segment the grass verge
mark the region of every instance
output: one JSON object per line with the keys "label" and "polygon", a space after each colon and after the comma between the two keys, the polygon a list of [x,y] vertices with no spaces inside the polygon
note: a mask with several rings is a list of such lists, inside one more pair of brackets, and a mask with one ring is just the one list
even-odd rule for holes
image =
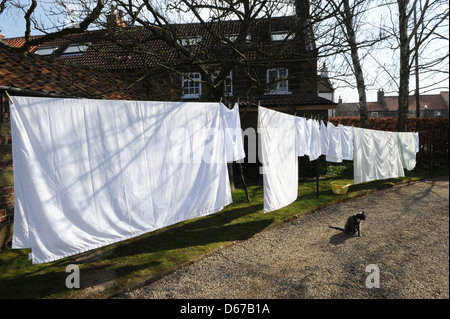
{"label": "grass verge", "polygon": [[[352,185],[346,195],[336,195],[332,193],[330,182],[335,181],[353,182],[345,172],[338,169],[337,175],[324,177],[319,182],[319,198],[316,197],[316,180],[307,180],[299,182],[299,197],[294,203],[276,211],[263,214],[263,189],[261,184],[250,185],[248,190],[252,202],[247,201],[243,189],[237,189],[233,194],[233,203],[217,213],[207,216],[186,221],[125,241],[53,262],[33,266],[28,258],[29,249],[17,250],[8,249],[0,254],[0,298],[106,298],[130,288],[135,288],[155,280],[175,269],[201,258],[236,241],[245,240],[279,224],[327,206],[377,190],[388,188],[400,183],[415,181],[428,177],[427,173],[417,170],[407,173],[406,177]],[[80,269],[82,287],[78,289],[68,289],[65,284],[67,274],[65,267],[70,264],[77,264]]]}

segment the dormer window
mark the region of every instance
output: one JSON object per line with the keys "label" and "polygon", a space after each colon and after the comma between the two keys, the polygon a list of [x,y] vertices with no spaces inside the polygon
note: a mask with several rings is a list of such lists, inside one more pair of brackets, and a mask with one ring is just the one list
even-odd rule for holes
{"label": "dormer window", "polygon": [[38,48],[34,53],[39,55],[46,56],[50,55],[59,48],[56,46],[52,46],[54,47],[46,47]]}
{"label": "dormer window", "polygon": [[185,46],[195,46],[199,44],[202,39],[202,37],[200,36],[194,36],[190,37],[182,38],[178,40],[180,45]]}
{"label": "dormer window", "polygon": [[294,34],[289,32],[290,31],[278,31],[276,32],[272,32],[271,35],[271,39],[276,42],[279,41],[291,40],[294,38]]}
{"label": "dormer window", "polygon": [[62,54],[62,56],[80,55],[84,53],[89,47],[92,44],[90,43],[87,43],[83,44],[72,44],[67,47]]}
{"label": "dormer window", "polygon": [[[224,37],[229,40],[229,41],[234,43],[237,39],[239,35],[237,34],[228,34],[230,35],[225,35]],[[251,44],[251,34],[247,34],[245,43],[249,44],[250,42]]]}

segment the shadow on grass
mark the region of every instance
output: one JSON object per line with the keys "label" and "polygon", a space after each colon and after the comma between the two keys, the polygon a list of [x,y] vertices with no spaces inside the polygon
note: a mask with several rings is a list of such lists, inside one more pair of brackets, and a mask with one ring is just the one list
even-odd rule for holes
{"label": "shadow on grass", "polygon": [[273,220],[269,218],[258,220],[245,220],[239,221],[239,219],[247,215],[252,214],[262,209],[264,205],[259,204],[246,207],[223,211],[191,221],[179,223],[168,227],[119,244],[114,250],[112,257],[116,258],[127,257],[135,255],[163,252],[197,246],[206,246],[210,244],[227,242],[248,239],[271,224]]}
{"label": "shadow on grass", "polygon": [[[175,264],[181,264],[213,249],[223,243],[248,239],[271,224],[274,220],[266,215],[260,215],[263,217],[254,219],[246,216],[262,211],[263,205],[247,203],[243,207],[227,210],[203,217],[183,222],[124,241],[50,263],[39,265],[32,265],[28,260],[21,263],[27,265],[16,276],[9,278],[0,278],[0,298],[46,298],[54,296],[61,298],[70,298],[78,292],[69,290],[64,283],[69,273],[65,272],[67,264],[76,264],[80,266],[81,280],[83,282],[83,275],[96,273],[101,274],[113,271],[115,276],[131,275],[139,273],[147,268],[152,268],[155,272],[167,270]],[[193,254],[189,249],[197,246]],[[25,253],[19,258],[26,258]],[[105,280],[111,279],[106,275]],[[102,284],[101,280],[95,284]]]}

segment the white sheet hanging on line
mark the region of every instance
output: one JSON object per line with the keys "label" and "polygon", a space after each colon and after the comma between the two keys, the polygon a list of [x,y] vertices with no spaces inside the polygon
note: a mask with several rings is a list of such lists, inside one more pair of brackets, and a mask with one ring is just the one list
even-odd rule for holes
{"label": "white sheet hanging on line", "polygon": [[15,199],[15,216],[13,240],[13,248],[32,248],[31,258],[34,264],[52,261],[120,241],[185,220],[213,213],[232,202],[227,168],[224,133],[225,127],[219,103],[176,103],[15,97],[11,109],[11,118],[13,143]]}
{"label": "white sheet hanging on line", "polygon": [[320,130],[320,126],[318,121],[313,119],[310,119],[306,121],[308,122],[310,126],[311,132],[310,139],[310,151],[308,156],[310,161],[311,161],[315,160],[319,158],[321,154],[321,142],[320,138],[321,134]]}
{"label": "white sheet hanging on line", "polygon": [[345,126],[340,124],[337,126],[340,128],[341,136],[342,160],[353,160],[353,127],[349,126]]}
{"label": "white sheet hanging on line", "polygon": [[400,177],[404,176],[404,172],[400,157],[398,143],[397,133],[358,128],[354,127],[354,176],[354,183],[357,184],[364,182],[383,179]]}
{"label": "white sheet hanging on line", "polygon": [[296,129],[295,116],[271,110],[263,107],[258,107],[258,131],[260,135],[260,142],[263,179],[264,197],[264,213],[273,211],[288,205],[297,199],[298,191],[298,157],[296,147]]}
{"label": "white sheet hanging on line", "polygon": [[221,112],[225,119],[224,123],[226,124],[225,136],[227,156],[227,161],[230,162],[237,161],[245,158],[245,153],[243,145],[242,133],[240,117],[239,110],[239,105],[237,102],[234,106],[232,110],[228,109],[225,105],[221,103]]}
{"label": "white sheet hanging on line", "polygon": [[326,155],[326,161],[330,162],[341,163],[343,159],[342,154],[342,142],[341,144],[342,137],[341,132],[341,128],[338,126],[333,125],[331,122],[327,122],[328,147],[328,151]]}
{"label": "white sheet hanging on line", "polygon": [[322,119],[320,122],[320,141],[321,151],[321,155],[327,155],[328,153],[329,143],[329,139],[327,127],[323,121]]}
{"label": "white sheet hanging on line", "polygon": [[295,116],[296,131],[297,137],[296,135],[297,141],[297,155],[299,156],[303,156],[308,155],[310,154],[311,126],[307,126],[306,119],[303,117],[299,117]]}
{"label": "white sheet hanging on line", "polygon": [[400,154],[403,167],[408,170],[414,170],[416,163],[416,153],[417,151],[415,134],[412,132],[398,132],[398,142],[400,150]]}

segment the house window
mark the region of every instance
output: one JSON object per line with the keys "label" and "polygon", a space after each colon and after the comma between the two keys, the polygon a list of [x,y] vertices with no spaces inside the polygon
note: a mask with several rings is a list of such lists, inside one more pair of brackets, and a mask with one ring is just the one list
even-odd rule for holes
{"label": "house window", "polygon": [[[229,40],[229,41],[234,43],[237,39],[239,35],[237,34],[229,34],[231,35],[226,35],[225,38]],[[246,42],[244,43],[249,44],[251,43],[251,34],[247,34],[246,38]]]}
{"label": "house window", "polygon": [[86,51],[88,49],[91,44],[92,43],[88,43],[84,44],[72,44],[70,45],[63,51],[62,56],[80,55]]}
{"label": "house window", "polygon": [[202,37],[200,36],[192,36],[190,37],[182,38],[178,40],[178,43],[183,46],[195,46],[199,44],[202,39]]}
{"label": "house window", "polygon": [[51,55],[54,51],[58,49],[58,47],[54,46],[56,47],[45,47],[39,48],[33,53],[44,56]]}
{"label": "house window", "polygon": [[183,97],[184,98],[199,98],[201,95],[201,74],[196,72],[197,73],[191,73],[183,75],[182,81]]}
{"label": "house window", "polygon": [[[225,78],[224,89],[224,94],[226,97],[231,96],[233,96],[233,92],[232,77],[232,71],[230,71],[229,75]],[[219,72],[220,71],[216,71],[214,75],[212,75],[212,80],[215,81]]]}
{"label": "house window", "polygon": [[273,32],[271,33],[271,37],[272,41],[278,41],[291,40],[294,38],[294,34],[287,31],[276,31],[278,32]]}
{"label": "house window", "polygon": [[267,82],[269,86],[269,93],[272,94],[290,94],[288,84],[288,69],[270,69],[268,70],[267,71]]}

